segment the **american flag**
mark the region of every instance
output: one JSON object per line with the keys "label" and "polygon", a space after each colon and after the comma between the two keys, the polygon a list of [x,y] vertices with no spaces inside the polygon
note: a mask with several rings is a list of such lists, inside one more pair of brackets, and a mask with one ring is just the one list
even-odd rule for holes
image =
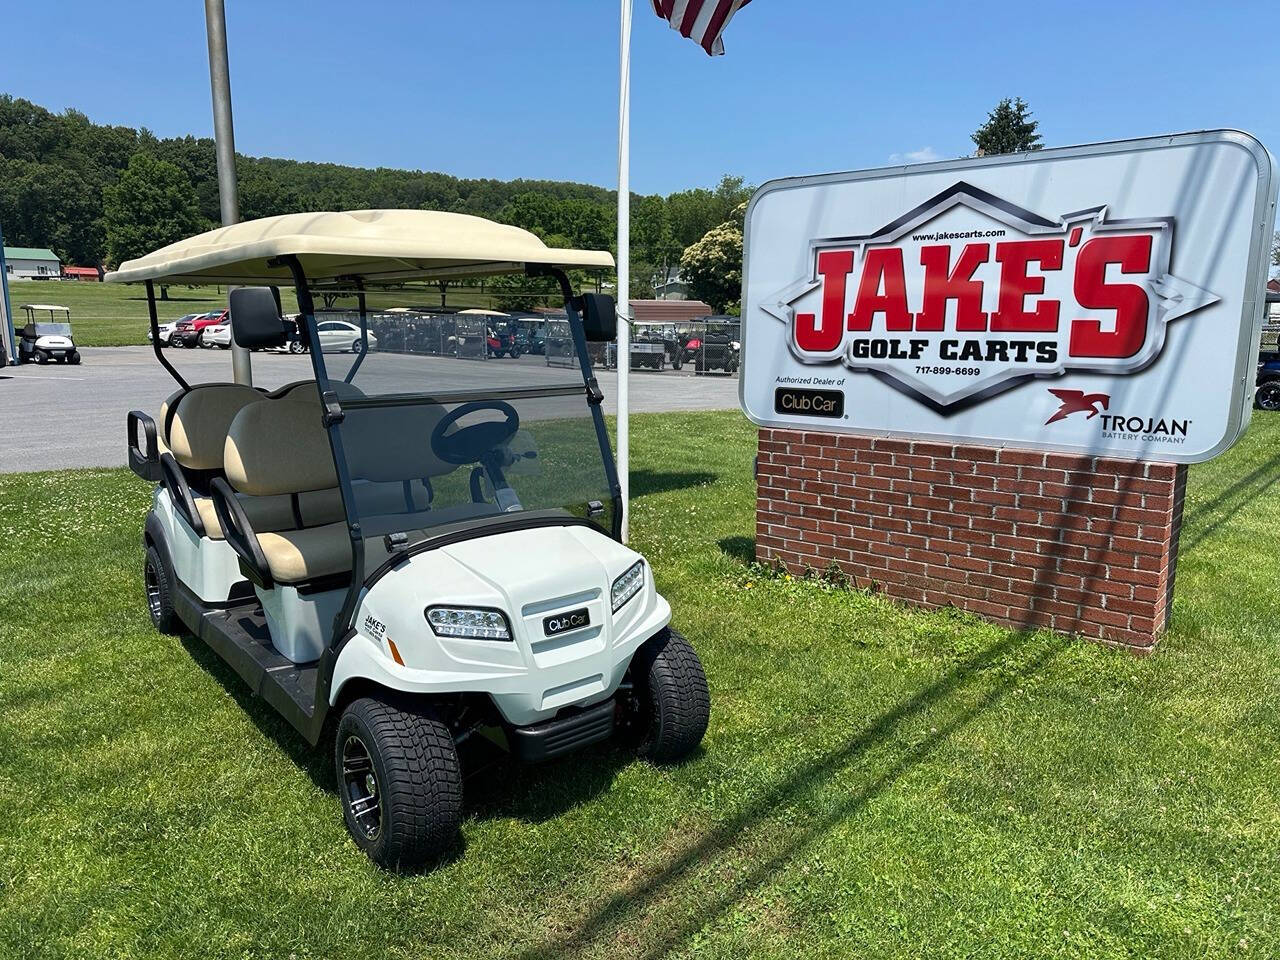
{"label": "american flag", "polygon": [[735,14],[751,0],[652,0],[653,7],[658,16],[666,20],[685,37],[695,40],[709,55],[719,55],[724,53],[722,34]]}

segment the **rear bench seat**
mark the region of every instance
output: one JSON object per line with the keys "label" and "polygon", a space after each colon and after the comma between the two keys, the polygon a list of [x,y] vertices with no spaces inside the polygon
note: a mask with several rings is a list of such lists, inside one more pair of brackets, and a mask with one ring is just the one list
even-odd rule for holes
{"label": "rear bench seat", "polygon": [[[272,581],[295,584],[351,572],[352,548],[339,493],[331,446],[314,402],[288,398],[243,407],[232,422],[225,438],[223,460],[226,480],[244,511],[251,530],[244,531],[247,539],[256,540]],[[300,504],[300,512],[287,523],[259,525],[253,517],[276,516],[275,505],[281,502]]]}
{"label": "rear bench seat", "polygon": [[[203,535],[215,540],[224,540],[221,524],[208,494],[208,481],[224,472],[223,454],[227,435],[234,418],[247,406],[272,401],[273,395],[304,403],[307,397],[316,398],[314,381],[304,381],[283,387],[274,394],[266,394],[249,386],[231,383],[200,384],[170,396],[161,407],[160,449],[173,455],[187,480]],[[340,494],[335,483],[333,489],[311,492],[296,497],[286,496],[252,498],[244,503],[247,516],[256,530],[272,531],[327,523],[342,519],[344,515]]]}

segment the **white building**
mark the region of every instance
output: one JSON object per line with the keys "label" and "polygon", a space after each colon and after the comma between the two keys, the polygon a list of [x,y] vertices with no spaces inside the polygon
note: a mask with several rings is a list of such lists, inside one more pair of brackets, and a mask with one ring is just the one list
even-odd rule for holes
{"label": "white building", "polygon": [[61,274],[61,266],[59,258],[50,250],[45,248],[17,247],[4,246],[5,271],[9,280],[33,279],[58,279]]}

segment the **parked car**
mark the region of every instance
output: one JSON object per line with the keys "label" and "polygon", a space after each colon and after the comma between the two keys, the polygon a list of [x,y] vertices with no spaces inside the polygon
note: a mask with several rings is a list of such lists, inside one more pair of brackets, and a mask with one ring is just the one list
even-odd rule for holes
{"label": "parked car", "polygon": [[231,327],[229,321],[224,313],[222,320],[204,327],[199,331],[198,342],[201,347],[212,348],[229,349],[231,345]]}
{"label": "parked car", "polygon": [[309,346],[304,337],[297,322],[297,314],[282,317],[286,335],[286,341],[283,349],[292,354],[304,354],[309,352]]}
{"label": "parked car", "polygon": [[[319,322],[316,327],[323,353],[341,352],[362,353],[365,348],[361,327],[348,321],[332,319]],[[367,335],[368,350],[374,350],[377,346],[377,337],[370,331]]]}
{"label": "parked car", "polygon": [[[185,321],[190,321],[203,314],[187,314],[175,321],[171,321],[164,323],[158,325],[159,341],[162,346],[167,346],[171,345],[171,336],[178,323]],[[153,339],[150,329],[147,330],[147,338],[149,342]]]}
{"label": "parked car", "polygon": [[1258,408],[1269,411],[1280,410],[1280,353],[1265,353],[1260,355],[1256,380],[1255,404]]}
{"label": "parked car", "polygon": [[170,336],[170,345],[174,347],[189,348],[198,346],[200,335],[206,327],[225,322],[227,315],[226,309],[204,314],[195,315],[189,320],[180,320],[175,326]]}

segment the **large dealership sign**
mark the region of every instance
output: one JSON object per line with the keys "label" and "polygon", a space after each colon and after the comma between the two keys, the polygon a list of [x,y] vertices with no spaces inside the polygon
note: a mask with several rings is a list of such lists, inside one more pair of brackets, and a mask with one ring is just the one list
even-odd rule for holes
{"label": "large dealership sign", "polygon": [[1274,216],[1275,185],[1270,154],[1248,134],[1220,131],[772,182],[759,189],[746,214],[741,406],[760,425],[963,440],[1186,462],[1205,460],[1231,445],[1248,422]]}

